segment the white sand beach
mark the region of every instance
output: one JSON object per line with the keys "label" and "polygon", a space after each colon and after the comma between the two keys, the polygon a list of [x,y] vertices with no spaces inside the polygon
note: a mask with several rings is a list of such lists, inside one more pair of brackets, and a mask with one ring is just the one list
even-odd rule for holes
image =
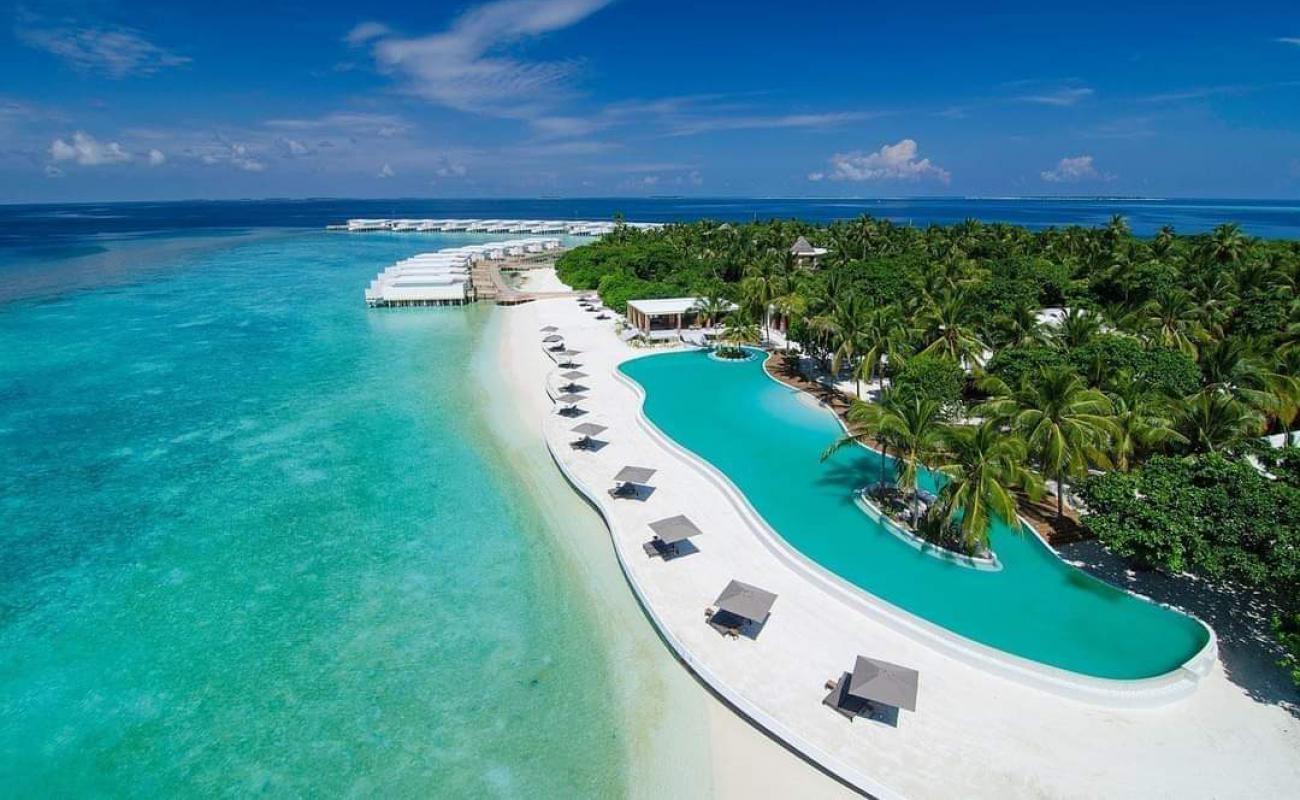
{"label": "white sand beach", "polygon": [[[609,647],[610,668],[616,677],[626,730],[619,733],[627,739],[630,787],[635,797],[653,798],[714,797],[725,800],[768,796],[851,797],[857,794],[811,766],[734,713],[694,678],[664,645],[636,602],[614,555],[604,522],[561,476],[545,447],[541,426],[552,405],[542,388],[551,362],[540,353],[528,331],[535,331],[535,303],[494,311],[477,376],[491,405],[487,412],[497,438],[529,492],[546,515],[551,531],[564,532],[555,545],[588,596]],[[544,291],[567,290],[548,268],[554,287]]]}
{"label": "white sand beach", "polygon": [[521,291],[534,292],[568,292],[571,288],[559,280],[553,267],[538,267],[520,271],[518,287]]}
{"label": "white sand beach", "polygon": [[[678,661],[641,612],[613,554],[617,547],[661,626],[717,683],[824,754],[868,777],[882,794],[912,797],[1280,797],[1300,794],[1300,720],[1282,703],[1258,702],[1216,663],[1191,696],[1152,710],[1105,708],[1066,699],[966,665],[867,615],[772,555],[721,492],[638,426],[639,399],[612,374],[614,365],[633,352],[615,336],[611,323],[598,323],[569,299],[552,299],[497,311],[495,379],[500,419],[509,419],[521,463],[543,472],[529,488],[553,510],[557,529],[576,532],[560,545],[581,575],[613,636],[615,668],[633,670],[623,702],[631,732],[632,785],[641,796],[700,795],[704,786],[715,796],[836,796],[850,793],[719,701]],[[554,366],[539,344],[541,325],[556,324],[581,356],[592,389],[587,418],[618,430],[616,445],[581,461],[557,454],[576,479],[602,494],[614,461],[657,466],[658,496],[672,498],[673,513],[651,501],[606,507],[613,536],[565,482],[544,450],[542,435],[567,436],[544,391]],[[852,652],[868,652],[922,671],[921,711],[905,714],[897,728],[861,721],[851,724],[820,705],[821,682],[844,666]],[[699,620],[702,608],[729,576],[741,572],[780,594],[780,613],[756,641],[725,642]],[[668,564],[648,560],[638,551],[646,519],[684,511],[709,532],[708,551]],[[681,766],[665,772],[662,757]]]}

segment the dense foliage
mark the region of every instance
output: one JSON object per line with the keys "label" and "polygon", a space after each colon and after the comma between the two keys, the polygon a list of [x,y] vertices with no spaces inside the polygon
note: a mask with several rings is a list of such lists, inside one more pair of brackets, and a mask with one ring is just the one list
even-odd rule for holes
{"label": "dense foliage", "polygon": [[[1278,635],[1283,642],[1300,643],[1300,599],[1295,588],[1300,524],[1293,455],[1262,459],[1276,479],[1261,475],[1244,457],[1259,452],[1259,437],[1293,429],[1300,404],[1300,243],[1251,239],[1231,224],[1189,237],[1164,228],[1152,238],[1136,238],[1118,216],[1103,228],[1028,229],[976,222],[918,228],[865,217],[821,226],[791,220],[728,224],[704,221],[645,231],[621,227],[598,243],[569,252],[558,262],[559,275],[574,287],[599,290],[606,303],[621,310],[630,297],[705,296],[714,307],[733,300],[746,321],[729,324],[735,337],[783,331],[788,343],[871,400],[854,402],[847,441],[867,441],[899,456],[895,482],[906,491],[919,464],[943,471],[949,483],[928,514],[960,528],[960,541],[972,552],[984,546],[989,518],[1006,515],[1006,498],[1032,496],[1046,483],[1063,515],[1069,488],[1084,482],[1090,524],[1110,547],[1148,565],[1265,586],[1279,601]],[[790,252],[799,236],[828,252],[815,264]]]}

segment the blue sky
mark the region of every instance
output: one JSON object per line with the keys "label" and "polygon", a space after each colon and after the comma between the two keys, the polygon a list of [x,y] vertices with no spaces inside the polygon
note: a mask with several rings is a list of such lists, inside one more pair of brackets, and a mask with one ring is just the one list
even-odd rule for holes
{"label": "blue sky", "polygon": [[82,200],[322,196],[391,197],[678,195],[857,196],[1091,194],[1200,197],[1300,198],[1300,9],[1292,2],[1050,3],[711,3],[664,0],[504,0],[482,3],[228,2],[216,3],[32,2],[2,7],[0,56],[0,202]]}

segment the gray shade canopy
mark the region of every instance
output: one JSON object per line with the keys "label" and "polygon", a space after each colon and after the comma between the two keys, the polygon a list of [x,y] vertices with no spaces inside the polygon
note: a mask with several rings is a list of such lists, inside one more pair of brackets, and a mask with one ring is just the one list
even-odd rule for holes
{"label": "gray shade canopy", "polygon": [[560,353],[561,356],[570,357],[578,355],[582,351],[567,349]]}
{"label": "gray shade canopy", "polygon": [[561,377],[571,380],[577,380],[588,376],[587,374],[576,370],[572,370],[561,374]]}
{"label": "gray shade canopy", "polygon": [[584,422],[572,428],[571,431],[584,436],[595,436],[608,429],[607,427],[599,424],[588,422]]}
{"label": "gray shade canopy", "polygon": [[543,342],[552,342],[563,341],[563,337],[557,334],[552,334],[543,338]]}
{"label": "gray shade canopy", "polygon": [[732,580],[718,597],[714,604],[717,609],[755,622],[761,622],[766,619],[778,595],[736,580]]}
{"label": "gray shade canopy", "polygon": [[586,399],[584,395],[572,393],[567,393],[558,396],[555,398],[556,402],[567,404],[576,404]]}
{"label": "gray shade canopy", "polygon": [[867,700],[915,712],[918,689],[919,673],[915,670],[885,661],[858,656],[848,687],[849,694]]}
{"label": "gray shade canopy", "polygon": [[614,482],[627,483],[642,484],[649,480],[656,471],[655,469],[636,466],[625,466],[614,477]]}
{"label": "gray shade canopy", "polygon": [[673,544],[703,533],[693,522],[683,515],[678,515],[649,523],[649,527],[664,544]]}
{"label": "gray shade canopy", "polygon": [[555,332],[559,330],[559,328],[553,325],[548,325],[541,328],[540,331],[546,333],[551,333]]}

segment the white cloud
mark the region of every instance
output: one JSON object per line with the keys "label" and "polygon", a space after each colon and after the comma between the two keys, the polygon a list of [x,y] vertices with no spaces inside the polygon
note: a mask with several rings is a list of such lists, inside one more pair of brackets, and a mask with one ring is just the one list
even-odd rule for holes
{"label": "white cloud", "polygon": [[360,134],[373,135],[387,138],[400,135],[410,130],[411,126],[405,119],[396,115],[339,111],[312,118],[284,118],[267,120],[265,124],[269,127],[281,130],[320,132],[333,132],[353,135]]}
{"label": "white cloud", "polygon": [[310,148],[302,142],[296,139],[289,138],[285,138],[281,140],[286,152],[289,157],[298,157],[310,154]]}
{"label": "white cloud", "polygon": [[199,149],[195,153],[201,163],[207,165],[222,166],[230,166],[243,171],[252,172],[263,172],[267,166],[255,156],[245,144],[239,143],[226,144],[222,142]]}
{"label": "white cloud", "polygon": [[401,75],[410,91],[431,101],[460,111],[523,119],[543,116],[543,109],[553,104],[576,68],[575,61],[532,62],[502,54],[507,46],[572,26],[607,5],[611,0],[495,0],[462,13],[445,32],[412,39],[378,32],[377,22],[354,35],[372,41],[372,52],[380,68]]}
{"label": "white cloud", "polygon": [[1287,44],[1293,45],[1300,46],[1300,37],[1280,37],[1276,39],[1277,42]]}
{"label": "white cloud", "polygon": [[345,41],[350,45],[357,46],[389,34],[392,30],[386,25],[372,21],[359,23],[346,34]]}
{"label": "white cloud", "polygon": [[1104,180],[1110,180],[1113,176],[1104,174],[1097,169],[1092,155],[1082,155],[1074,157],[1061,158],[1053,169],[1043,171],[1039,174],[1044,181],[1055,183],[1069,183]]}
{"label": "white cloud", "polygon": [[21,21],[15,35],[26,44],[57,56],[79,71],[105,74],[111,78],[119,79],[133,75],[148,75],[165,68],[180,66],[191,62],[190,58],[175,54],[146,40],[140,32],[124,27],[87,27],[67,26],[43,27],[35,17],[28,15]]}
{"label": "white cloud", "polygon": [[376,176],[382,179],[394,177],[395,173],[389,164],[385,162]]}
{"label": "white cloud", "polygon": [[1072,106],[1083,100],[1088,98],[1096,93],[1093,89],[1085,87],[1065,87],[1044,92],[1021,95],[1014,99],[1023,102],[1060,107]]}
{"label": "white cloud", "polygon": [[149,165],[154,167],[162,165],[166,162],[166,157],[163,152],[155,148],[150,150],[147,155],[148,163]]}
{"label": "white cloud", "polygon": [[50,158],[55,162],[71,161],[82,166],[99,166],[127,162],[133,157],[118,142],[102,142],[80,130],[72,135],[70,142],[60,138],[54,139],[49,148]]}
{"label": "white cloud", "polygon": [[464,177],[467,173],[467,167],[462,163],[454,161],[444,156],[438,159],[437,164],[434,170],[435,175],[442,178],[451,178]]}
{"label": "white cloud", "polygon": [[709,118],[685,120],[671,130],[670,135],[683,136],[715,131],[798,128],[823,128],[871,118],[881,114],[866,112],[838,112],[805,114],[720,116]]}
{"label": "white cloud", "polygon": [[875,152],[866,153],[859,151],[835,154],[829,159],[832,169],[828,172],[812,172],[807,178],[812,181],[830,180],[835,181],[917,181],[923,179],[934,179],[946,184],[950,181],[950,173],[934,164],[928,158],[918,159],[918,144],[913,139],[904,139],[895,144],[885,145]]}

